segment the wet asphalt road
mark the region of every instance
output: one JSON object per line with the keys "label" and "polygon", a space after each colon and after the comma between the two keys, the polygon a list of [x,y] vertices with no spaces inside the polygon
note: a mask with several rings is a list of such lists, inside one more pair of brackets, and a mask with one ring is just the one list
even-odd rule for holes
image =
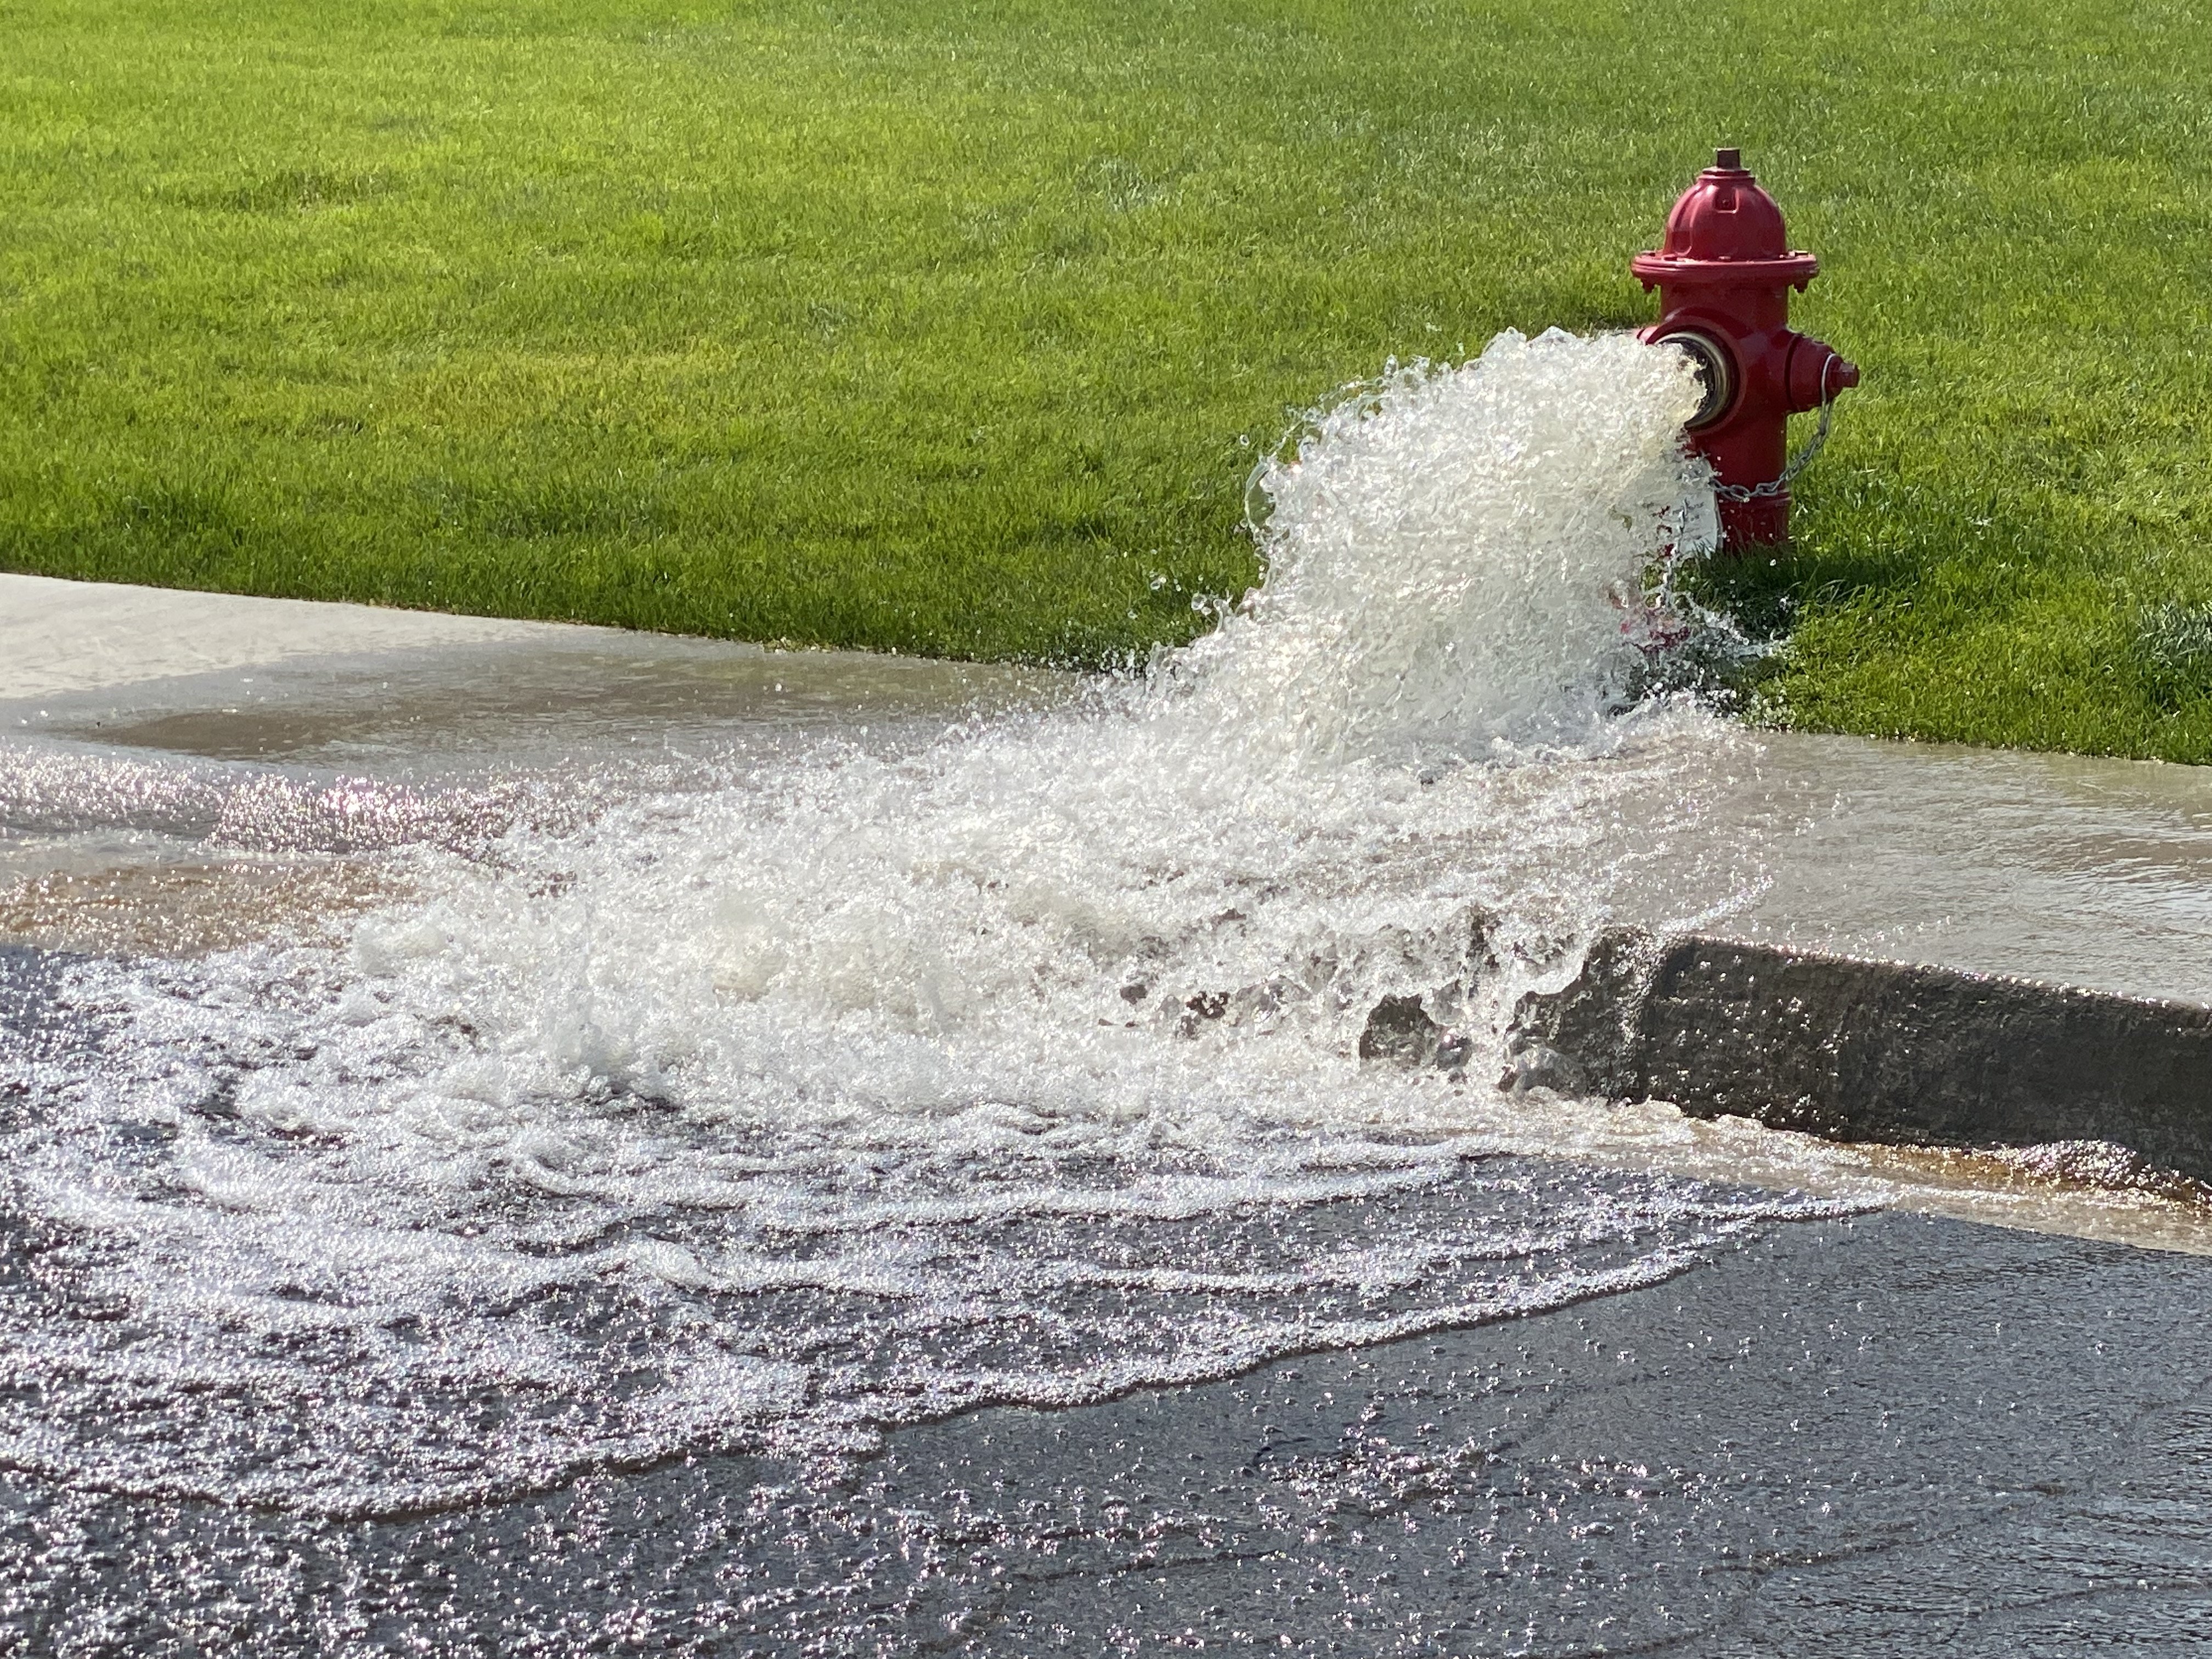
{"label": "wet asphalt road", "polygon": [[350,1523],[60,1490],[21,1475],[0,1479],[0,1651],[25,1654],[1134,1654],[1200,1649],[1317,1654],[2045,1655],[2192,1652],[2212,1644],[2212,1261],[1915,1217],[1882,1214],[1770,1228],[1668,1283],[1498,1325],[1277,1364],[1240,1378],[1060,1412],[995,1409],[903,1432],[840,1472],[724,1457],[603,1476],[527,1501],[403,1521]]}

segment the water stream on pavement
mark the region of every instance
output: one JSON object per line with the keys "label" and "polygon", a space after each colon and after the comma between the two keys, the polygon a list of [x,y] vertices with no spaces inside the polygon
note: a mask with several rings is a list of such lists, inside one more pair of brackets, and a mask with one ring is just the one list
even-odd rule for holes
{"label": "water stream on pavement", "polygon": [[[1757,899],[1759,859],[1683,836],[1756,740],[1691,707],[1624,696],[1655,611],[1644,573],[1704,532],[1698,481],[1678,441],[1698,392],[1679,358],[1620,337],[1506,337],[1465,367],[1402,370],[1322,418],[1299,453],[1267,472],[1268,584],[1214,632],[1139,677],[910,732],[901,727],[477,781],[342,781],[60,744],[9,749],[1,775],[21,898],[102,823],[225,854],[214,908],[294,906],[313,925],[39,969],[69,1014],[0,1055],[0,1199],[11,1212],[0,1277],[0,1462],[70,1487],[347,1516],[395,1516],[549,1490],[580,1474],[717,1451],[772,1452],[831,1474],[893,1428],[996,1402],[1068,1405],[1656,1284],[1760,1228],[1895,1200],[2194,1244],[2201,1220],[2168,1200],[2011,1182],[1997,1162],[1871,1153],[1519,1088],[1501,1044],[1516,1000],[1568,982],[1593,932],[1627,909],[1691,924]],[[1367,1011],[1383,995],[1415,995],[1474,1052],[1461,1073],[1363,1066],[1355,1052]]]}

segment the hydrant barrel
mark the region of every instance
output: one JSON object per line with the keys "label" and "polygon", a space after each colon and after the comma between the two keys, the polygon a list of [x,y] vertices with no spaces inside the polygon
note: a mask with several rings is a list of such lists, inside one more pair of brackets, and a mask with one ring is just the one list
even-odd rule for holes
{"label": "hydrant barrel", "polygon": [[1820,269],[1814,254],[1789,247],[1782,211],[1732,149],[1724,148],[1675,203],[1660,248],[1636,255],[1630,268],[1646,288],[1660,289],[1661,317],[1640,337],[1676,344],[1692,358],[1705,394],[1687,429],[1690,444],[1712,465],[1725,550],[1783,544],[1790,537],[1786,416],[1823,408],[1838,392],[1858,385],[1858,369],[1824,343],[1790,330],[1789,293],[1803,290]]}

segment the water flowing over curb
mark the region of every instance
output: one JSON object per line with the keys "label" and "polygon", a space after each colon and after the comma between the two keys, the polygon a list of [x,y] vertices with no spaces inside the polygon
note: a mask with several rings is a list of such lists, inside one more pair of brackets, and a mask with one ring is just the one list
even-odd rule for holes
{"label": "water flowing over curb", "polygon": [[1622,929],[1603,934],[1566,990],[1524,998],[1510,1042],[1518,1082],[1623,1100],[1663,1098],[1699,1116],[1735,1115],[1837,1139],[1979,1149],[2101,1145],[2124,1149],[2150,1168],[2212,1182],[2212,1009],[1939,967],[1877,961],[1691,935],[1666,938]]}

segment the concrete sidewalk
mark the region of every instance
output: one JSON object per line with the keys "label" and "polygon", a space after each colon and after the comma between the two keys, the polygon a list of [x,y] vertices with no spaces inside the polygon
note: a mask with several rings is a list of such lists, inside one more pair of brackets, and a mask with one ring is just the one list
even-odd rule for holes
{"label": "concrete sidewalk", "polygon": [[132,684],[171,677],[246,668],[314,656],[551,637],[578,631],[554,624],[462,617],[360,605],[264,599],[0,574],[0,702]]}
{"label": "concrete sidewalk", "polygon": [[[450,766],[560,768],[574,755],[746,749],[866,731],[870,742],[908,743],[976,708],[1065,699],[1080,682],[1048,672],[829,652],[770,652],[752,645],[586,628],[0,575],[0,730],[179,755],[410,776]],[[2212,769],[1775,732],[1701,746],[1687,778],[1670,775],[1662,788],[1692,788],[1705,802],[1620,921],[1653,927],[1714,911],[1698,931],[1772,945],[2009,975],[2123,994],[2212,1004]]]}
{"label": "concrete sidewalk", "polygon": [[[2212,768],[1790,733],[1757,733],[1756,753],[1731,768],[1682,857],[1736,866],[1765,886],[1754,902],[1699,931],[1774,945],[2006,975],[2124,994],[2212,1004]],[[1621,919],[1650,925],[1662,919],[1655,912]]]}

